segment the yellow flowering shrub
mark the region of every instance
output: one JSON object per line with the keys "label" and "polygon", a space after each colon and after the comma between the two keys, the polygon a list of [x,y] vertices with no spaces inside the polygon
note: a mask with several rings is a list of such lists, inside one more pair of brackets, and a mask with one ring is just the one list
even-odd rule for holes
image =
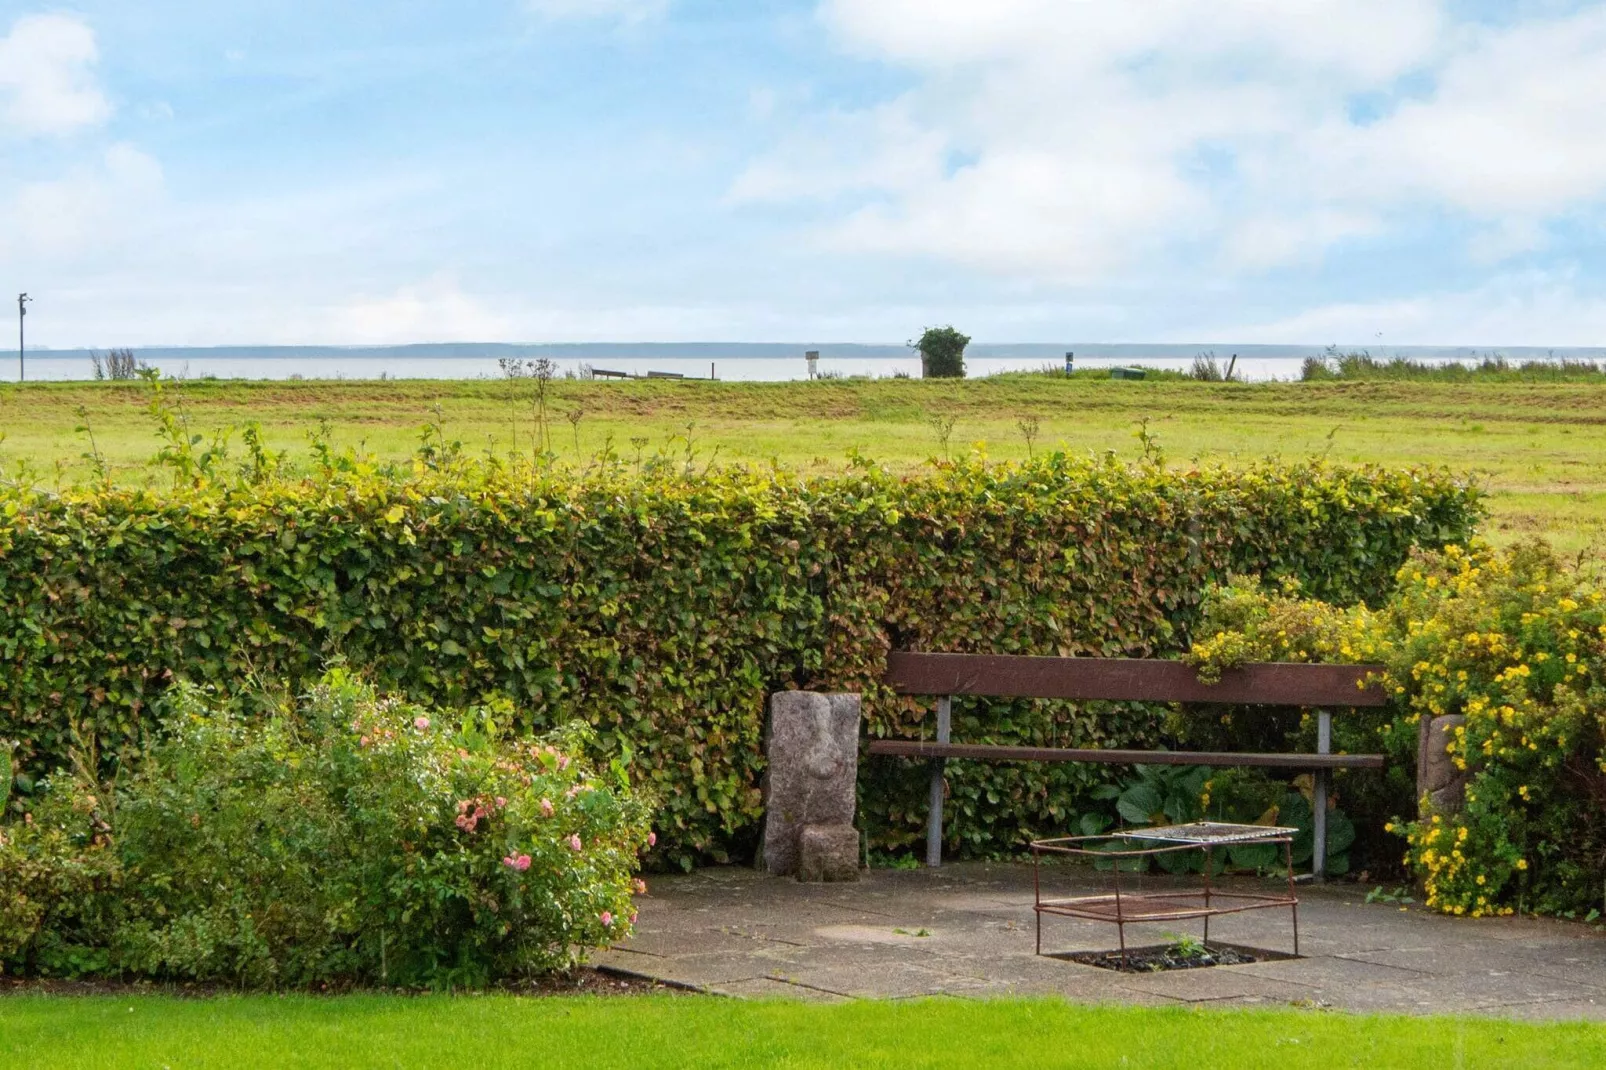
{"label": "yellow flowering shrub", "polygon": [[[1335,724],[1352,726],[1353,743],[1374,742],[1392,755],[1395,776],[1413,776],[1421,719],[1459,713],[1466,719],[1447,744],[1452,762],[1469,774],[1467,796],[1460,810],[1392,820],[1384,828],[1406,838],[1406,863],[1422,881],[1426,903],[1449,913],[1474,916],[1518,910],[1569,913],[1600,908],[1606,862],[1606,767],[1602,757],[1606,726],[1606,602],[1599,570],[1585,563],[1565,564],[1542,542],[1526,542],[1500,552],[1481,544],[1416,555],[1399,571],[1395,593],[1379,608],[1330,606],[1287,591],[1268,593],[1238,579],[1213,595],[1189,658],[1206,674],[1250,659],[1382,663],[1391,705],[1386,718],[1337,718]],[[1382,817],[1351,801],[1347,805],[1360,824]]]}

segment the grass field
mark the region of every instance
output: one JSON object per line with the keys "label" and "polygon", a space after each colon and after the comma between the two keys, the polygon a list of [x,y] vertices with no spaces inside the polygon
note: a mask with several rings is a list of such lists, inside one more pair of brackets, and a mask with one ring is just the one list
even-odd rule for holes
{"label": "grass field", "polygon": [[205,999],[0,997],[0,1063],[9,1067],[96,1068],[145,1067],[608,1067],[857,1067],[898,1066],[1237,1068],[1591,1067],[1606,1064],[1606,1026],[1576,1023],[1529,1024],[1483,1019],[1363,1017],[1303,1010],[1221,1011],[1088,1007],[1053,1000],[876,1002],[825,1006],[698,997],[549,998],[475,997],[246,997]]}
{"label": "grass field", "polygon": [[[1340,461],[1441,464],[1477,475],[1491,492],[1494,518],[1487,534],[1498,541],[1538,532],[1568,551],[1606,544],[1606,382],[1381,381],[1241,384],[1180,381],[1136,382],[1013,375],[971,381],[851,380],[782,383],[554,381],[549,405],[553,449],[568,458],[591,456],[608,441],[625,458],[666,447],[681,452],[686,435],[701,459],[783,463],[814,472],[839,467],[852,449],[895,468],[911,468],[942,451],[932,417],[953,419],[949,452],[964,452],[980,442],[995,459],[1023,457],[1028,449],[1021,422],[1037,420],[1036,448],[1137,454],[1136,429],[1145,418],[1173,462],[1324,455]],[[412,451],[422,424],[439,416],[447,434],[472,451],[528,451],[533,440],[527,381],[195,381],[176,390],[194,431],[260,420],[269,443],[304,458],[308,430],[327,420],[333,440],[395,459]],[[116,480],[141,481],[154,478],[145,463],[157,447],[143,383],[44,383],[0,387],[0,462],[9,470],[26,461],[43,482],[82,477],[88,469],[89,427]]]}

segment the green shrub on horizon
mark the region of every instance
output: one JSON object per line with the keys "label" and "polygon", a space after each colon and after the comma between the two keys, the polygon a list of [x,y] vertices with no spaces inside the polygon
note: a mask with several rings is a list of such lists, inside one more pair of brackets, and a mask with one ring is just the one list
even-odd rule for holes
{"label": "green shrub on horizon", "polygon": [[[97,742],[104,763],[137,744],[162,713],[174,679],[216,688],[244,713],[261,715],[252,682],[272,679],[301,692],[338,657],[388,691],[440,707],[511,706],[517,729],[536,733],[578,718],[594,727],[597,756],[629,755],[633,778],[661,801],[659,862],[746,857],[759,834],[766,694],[791,686],[863,690],[870,736],[929,735],[930,702],[892,695],[879,685],[888,649],[1116,656],[1173,656],[1184,649],[1206,587],[1233,572],[1298,578],[1313,595],[1341,602],[1382,598],[1412,547],[1465,540],[1482,514],[1477,489],[1443,471],[1389,471],[1311,463],[1177,469],[1055,454],[1000,467],[970,457],[900,479],[862,461],[844,474],[807,480],[789,472],[631,465],[607,459],[586,473],[465,462],[445,443],[427,443],[415,468],[404,471],[326,457],[318,477],[287,479],[266,458],[239,478],[209,478],[191,461],[175,490],[98,487],[0,489],[0,737],[17,741],[19,764],[33,776],[61,764],[76,740]],[[951,770],[952,848],[969,854],[1008,851],[1036,830],[1057,828],[1108,771],[1081,765],[1003,766],[962,763]],[[1065,703],[959,703],[955,710],[957,738],[977,741],[1149,745],[1164,739],[1163,712],[1135,705],[1115,717]],[[878,759],[861,765],[861,813],[877,847],[900,848],[922,835],[925,771],[916,763]]]}
{"label": "green shrub on horizon", "polygon": [[965,377],[964,352],[972,338],[950,326],[927,328],[911,346],[921,354],[923,377],[932,379]]}

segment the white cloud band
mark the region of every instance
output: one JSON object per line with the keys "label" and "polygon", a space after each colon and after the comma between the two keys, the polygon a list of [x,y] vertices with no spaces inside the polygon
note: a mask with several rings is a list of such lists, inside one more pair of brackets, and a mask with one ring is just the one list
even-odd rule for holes
{"label": "white cloud band", "polygon": [[14,22],[9,33],[0,40],[0,125],[25,135],[59,135],[101,123],[109,116],[112,108],[93,78],[92,69],[99,58],[94,33],[83,20],[67,14],[25,15]]}
{"label": "white cloud band", "polygon": [[821,231],[820,239],[850,250],[922,255],[1036,280],[1081,284],[1186,254],[1215,270],[1245,274],[1318,258],[1333,245],[1382,233],[1422,212],[1454,213],[1479,234],[1471,251],[1488,261],[1524,251],[1544,238],[1543,221],[1601,202],[1606,191],[1606,12],[1600,6],[1499,26],[1455,22],[1432,0],[1155,0],[1141,4],[1019,0],[823,0],[819,16],[843,49],[908,70],[917,84],[896,99],[869,109],[808,117],[734,181],[732,198],[749,201],[837,198],[856,191],[861,203]]}

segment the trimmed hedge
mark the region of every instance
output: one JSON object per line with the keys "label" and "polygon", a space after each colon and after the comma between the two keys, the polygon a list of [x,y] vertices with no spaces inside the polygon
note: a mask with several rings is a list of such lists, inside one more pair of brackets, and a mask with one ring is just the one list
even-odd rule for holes
{"label": "trimmed hedge", "polygon": [[[306,481],[268,477],[165,491],[118,488],[0,491],[0,735],[14,738],[24,767],[38,772],[61,762],[76,737],[98,739],[103,757],[140,740],[174,678],[216,686],[249,708],[269,683],[303,691],[338,656],[386,690],[447,707],[511,701],[532,732],[579,717],[596,727],[599,750],[631,757],[636,782],[662,799],[660,851],[669,862],[747,853],[758,830],[765,694],[788,686],[863,689],[872,736],[920,734],[930,707],[878,688],[888,648],[1132,657],[1183,652],[1203,591],[1232,572],[1297,577],[1311,596],[1340,603],[1382,597],[1412,547],[1467,539],[1482,513],[1478,491],[1444,472],[1361,470],[1316,463],[1180,470],[1053,455],[1019,467],[960,461],[901,479],[863,463],[827,479],[729,469],[692,476],[663,467],[640,474],[613,463],[584,475],[463,463],[406,472],[332,469]],[[960,766],[952,773],[955,849],[998,851],[1059,822],[1106,772],[1086,766]],[[1157,743],[1164,716],[1141,706],[1118,720],[1061,703],[991,704],[984,730],[967,704],[956,707],[959,738],[1041,743]],[[920,835],[923,771],[907,763],[874,760],[861,773],[864,818],[878,844],[896,848]]]}

